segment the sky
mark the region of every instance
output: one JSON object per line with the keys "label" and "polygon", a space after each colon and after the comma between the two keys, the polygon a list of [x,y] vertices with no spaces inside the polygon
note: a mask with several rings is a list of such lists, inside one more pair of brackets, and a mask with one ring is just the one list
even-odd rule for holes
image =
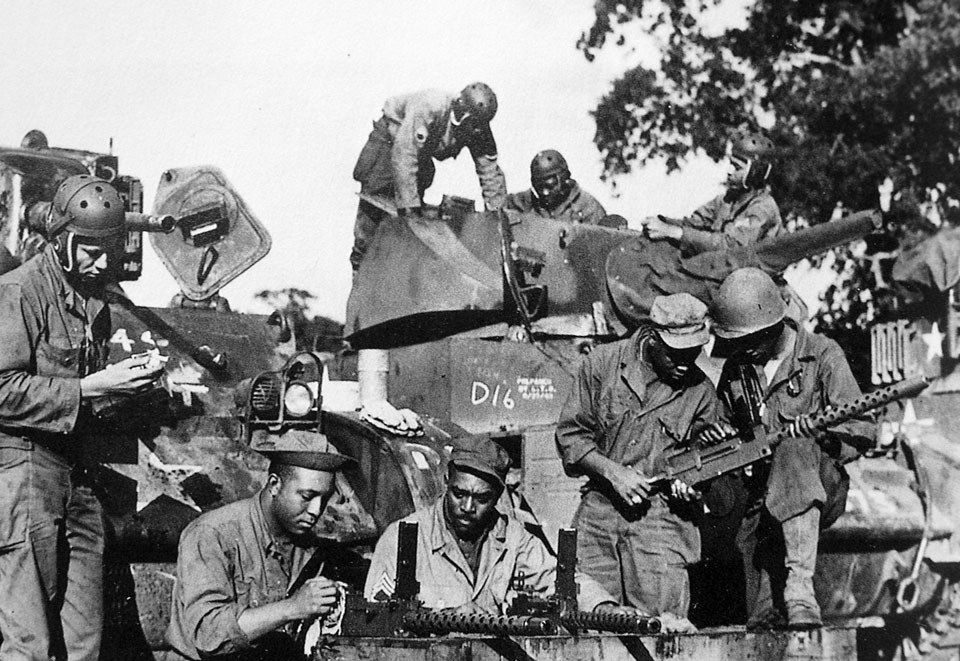
{"label": "sky", "polygon": [[[219,166],[272,236],[272,252],[222,291],[237,311],[268,312],[254,297],[259,290],[298,287],[317,295],[312,311],[342,321],[352,276],[348,262],[359,187],[350,177],[356,158],[387,97],[428,88],[454,91],[477,79],[488,83],[498,94],[499,110],[492,124],[509,190],[529,188],[529,163],[535,152],[552,147],[566,155],[574,177],[609,210],[634,222],[650,214],[685,215],[721,190],[725,166],[694,159],[680,174],[667,176],[660,165],[618,179],[616,189],[600,180],[601,156],[592,142],[595,127],[589,112],[629,62],[656,58],[653,45],[636,38],[633,53],[613,48],[589,64],[574,44],[592,22],[592,0],[404,0],[365,0],[262,3],[250,0],[137,2],[10,0],[0,24],[0,145],[17,146],[28,129],[44,130],[52,146],[108,152],[111,142],[122,173],[142,179],[148,211],[164,169],[206,164]],[[436,203],[444,193],[481,199],[470,155],[465,151],[456,161],[443,161],[425,201]],[[124,286],[140,305],[163,306],[177,291],[177,285],[148,247],[142,279]],[[714,17],[718,25],[741,21],[743,0],[734,0]]]}

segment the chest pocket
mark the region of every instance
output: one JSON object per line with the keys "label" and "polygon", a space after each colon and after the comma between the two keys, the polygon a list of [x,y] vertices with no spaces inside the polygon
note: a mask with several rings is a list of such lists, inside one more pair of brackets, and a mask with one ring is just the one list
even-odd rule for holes
{"label": "chest pocket", "polygon": [[51,337],[49,341],[40,341],[37,348],[37,372],[39,376],[75,377],[79,374],[82,350],[71,346],[69,340],[65,337]]}

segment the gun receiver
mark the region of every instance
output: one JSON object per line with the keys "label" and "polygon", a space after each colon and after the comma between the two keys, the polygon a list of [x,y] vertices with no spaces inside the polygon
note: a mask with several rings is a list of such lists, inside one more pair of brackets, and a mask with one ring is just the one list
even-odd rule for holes
{"label": "gun receiver", "polygon": [[508,611],[510,615],[525,616],[534,616],[548,618],[571,633],[587,630],[635,634],[655,634],[661,631],[661,621],[655,617],[617,613],[593,613],[579,610],[577,597],[578,587],[576,581],[576,558],[577,530],[567,528],[559,530],[555,590],[552,596],[544,598],[523,590],[519,591]]}
{"label": "gun receiver", "polygon": [[[722,475],[770,457],[776,445],[791,437],[787,427],[766,434],[757,427],[753,440],[746,440],[736,437],[705,447],[693,447],[676,452],[667,458],[667,467],[663,474],[654,477],[653,481],[679,479],[692,487]],[[830,427],[898,400],[917,395],[930,384],[926,377],[917,377],[889,385],[846,403],[830,407],[814,416],[811,421],[816,431],[824,431]]]}
{"label": "gun receiver", "polygon": [[368,602],[361,595],[351,592],[346,595],[345,608],[341,631],[343,636],[368,637],[389,637],[404,634],[425,635],[455,633],[473,633],[503,636],[549,635],[556,632],[556,626],[552,620],[544,617],[482,614],[465,614],[423,608],[419,599],[419,583],[416,579],[417,541],[418,523],[400,522],[399,529],[395,584],[395,591],[384,601]]}

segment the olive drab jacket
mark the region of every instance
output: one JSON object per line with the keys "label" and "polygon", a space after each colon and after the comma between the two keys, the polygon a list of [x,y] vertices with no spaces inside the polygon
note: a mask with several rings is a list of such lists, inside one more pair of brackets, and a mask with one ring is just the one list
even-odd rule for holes
{"label": "olive drab jacket", "polygon": [[[433,504],[418,511],[402,520],[418,523],[417,558],[416,577],[420,584],[419,598],[425,607],[434,609],[457,607],[471,602],[491,612],[503,613],[514,597],[520,580],[525,588],[546,597],[554,589],[556,573],[556,559],[537,536],[530,532],[524,523],[497,512],[497,518],[482,544],[476,576],[443,518],[444,497]],[[366,600],[377,600],[393,594],[395,584],[399,521],[388,526],[377,543],[367,577],[364,593]],[[616,603],[615,599],[590,577],[577,572],[579,609],[589,611],[604,602]]]}
{"label": "olive drab jacket", "polygon": [[[840,497],[845,500],[845,476],[840,465],[843,459],[855,457],[859,450],[872,445],[876,430],[875,424],[865,416],[832,427],[824,439],[805,437],[786,439],[774,450],[764,497],[765,507],[780,522],[802,513],[815,504],[824,505],[836,495],[829,492],[839,484],[844,484]],[[766,431],[776,431],[801,416],[819,413],[829,406],[844,403],[860,396],[861,392],[840,346],[833,340],[798,328],[793,351],[778,367],[773,377],[763,389],[762,423]],[[726,400],[724,381],[720,380],[721,399]],[[835,504],[841,513],[843,502]]]}
{"label": "olive drab jacket", "polygon": [[48,244],[41,253],[20,267],[0,277],[0,446],[29,450],[35,441],[60,454],[73,458],[83,451],[74,435],[81,417],[80,378],[105,367],[111,326],[109,308],[104,301],[92,297],[85,300],[68,284],[53,247]]}
{"label": "olive drab jacket", "polygon": [[556,209],[548,210],[538,205],[536,197],[532,189],[508,195],[506,208],[522,212],[532,212],[543,218],[551,218],[560,221],[596,225],[607,215],[603,206],[591,195],[580,187],[577,182],[573,182],[570,192],[566,198],[560,203]]}
{"label": "olive drab jacket", "polygon": [[684,227],[680,247],[684,254],[693,255],[715,250],[749,245],[763,239],[775,237],[784,232],[779,207],[767,189],[730,192],[716,197],[699,208],[690,216],[678,222]]}
{"label": "olive drab jacket", "polygon": [[[443,160],[457,157],[465,146],[469,150],[474,161],[486,209],[495,210],[502,208],[506,198],[506,184],[504,175],[497,161],[497,146],[488,123],[465,137],[455,132],[451,119],[451,109],[457,95],[435,90],[424,91],[388,98],[383,107],[386,133],[381,139],[389,144],[393,178],[393,191],[397,208],[420,208],[422,191],[432,183],[434,168],[432,159]],[[376,172],[364,173],[358,163],[358,169],[353,173],[362,184],[367,176],[377,176]]]}

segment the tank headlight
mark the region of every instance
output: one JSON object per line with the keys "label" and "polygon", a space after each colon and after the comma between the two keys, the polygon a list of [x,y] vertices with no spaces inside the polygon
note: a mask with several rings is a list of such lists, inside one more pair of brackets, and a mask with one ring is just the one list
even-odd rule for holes
{"label": "tank headlight", "polygon": [[268,373],[260,376],[255,379],[251,388],[250,404],[254,412],[260,415],[277,412],[279,408],[280,390],[280,383],[278,375],[274,373]]}
{"label": "tank headlight", "polygon": [[287,388],[284,397],[284,406],[286,413],[292,417],[303,417],[309,414],[313,408],[315,400],[311,391],[307,385],[302,383],[291,383]]}

